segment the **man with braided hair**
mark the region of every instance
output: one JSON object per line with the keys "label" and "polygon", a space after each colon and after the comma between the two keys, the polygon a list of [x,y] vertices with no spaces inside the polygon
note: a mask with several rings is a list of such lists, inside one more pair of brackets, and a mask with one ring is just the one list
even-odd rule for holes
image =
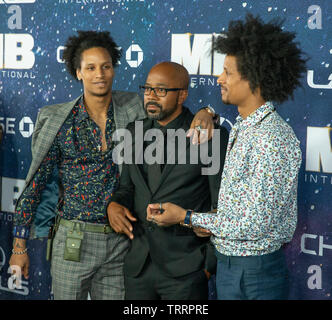
{"label": "man with braided hair", "polygon": [[288,299],[288,272],[282,247],[292,239],[297,224],[297,191],[298,175],[301,163],[301,153],[299,142],[291,128],[276,112],[273,102],[281,103],[287,100],[300,83],[300,78],[305,72],[305,60],[301,57],[302,53],[294,41],[295,34],[282,30],[280,21],[265,22],[248,14],[245,21],[232,21],[227,32],[218,38],[214,48],[218,53],[226,54],[223,71],[217,80],[221,87],[222,101],[226,104],[237,105],[239,115],[230,134],[219,193],[218,209],[216,215],[194,212],[171,203],[162,204],[163,214],[158,213],[159,204],[150,204],[147,211],[147,219],[161,226],[166,226],[177,223],[183,223],[189,226],[204,228],[215,246],[217,259],[217,271],[216,282],[218,299]]}
{"label": "man with braided hair", "polygon": [[[21,268],[22,273],[27,279],[29,271],[29,258],[27,252],[26,241],[35,229],[37,237],[45,236],[45,226],[55,212],[57,216],[57,228],[53,244],[51,264],[52,285],[55,299],[86,299],[89,293],[92,299],[124,299],[123,260],[131,242],[126,235],[116,232],[109,226],[106,214],[106,208],[111,196],[118,186],[120,168],[111,156],[115,146],[112,137],[116,129],[125,128],[128,123],[147,117],[141,100],[137,93],[112,91],[114,69],[122,54],[108,32],[78,31],[78,35],[68,38],[63,55],[69,73],[83,85],[83,94],[72,101],[42,108],[38,115],[32,139],[32,162],[26,180],[26,184],[22,194],[17,203],[14,219],[14,241],[10,265]],[[200,111],[204,113],[202,123],[212,122],[212,118],[207,111]],[[46,206],[44,200],[48,202]]]}

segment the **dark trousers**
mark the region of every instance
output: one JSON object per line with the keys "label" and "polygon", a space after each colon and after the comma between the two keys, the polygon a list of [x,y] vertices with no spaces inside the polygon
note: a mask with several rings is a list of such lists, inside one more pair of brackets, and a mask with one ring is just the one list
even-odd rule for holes
{"label": "dark trousers", "polygon": [[259,256],[247,256],[241,257],[227,256],[223,255],[216,251],[217,261],[217,269],[216,282],[217,296],[218,300],[286,300],[288,297],[288,290],[289,286],[288,279],[288,272],[283,251],[281,249],[270,254]]}
{"label": "dark trousers", "polygon": [[166,274],[152,262],[149,256],[142,271],[137,277],[130,277],[125,275],[125,299],[128,300],[192,300],[194,299],[199,300],[208,300],[208,280],[203,269],[184,276],[174,278]]}

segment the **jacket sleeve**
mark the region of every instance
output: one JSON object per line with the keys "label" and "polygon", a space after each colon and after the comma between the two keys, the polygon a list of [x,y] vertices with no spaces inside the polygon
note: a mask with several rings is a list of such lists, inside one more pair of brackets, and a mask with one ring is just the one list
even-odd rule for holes
{"label": "jacket sleeve", "polygon": [[129,164],[124,163],[122,166],[122,170],[120,178],[120,184],[118,189],[113,195],[110,200],[110,204],[112,202],[116,202],[124,206],[131,211],[133,210],[134,187],[130,176],[129,165]]}
{"label": "jacket sleeve", "polygon": [[33,220],[34,220],[37,208],[40,203],[43,191],[48,182],[51,180],[54,169],[57,165],[57,162],[59,158],[59,154],[58,147],[56,140],[54,140],[52,145],[46,156],[40,166],[38,170],[35,174],[33,178],[24,190],[18,201],[15,212],[14,217],[14,228],[13,233],[14,237],[23,238],[29,238],[30,227]]}
{"label": "jacket sleeve", "polygon": [[[131,150],[129,158],[126,158],[126,156],[122,164],[122,168],[120,178],[119,188],[116,191],[112,196],[109,203],[112,202],[116,202],[124,206],[132,211],[133,207],[134,197],[134,185],[131,178],[130,171],[130,166],[133,164],[127,163],[130,157],[133,162],[132,154],[133,144],[130,145]],[[129,131],[131,136],[133,135],[134,122],[128,124],[126,129]]]}

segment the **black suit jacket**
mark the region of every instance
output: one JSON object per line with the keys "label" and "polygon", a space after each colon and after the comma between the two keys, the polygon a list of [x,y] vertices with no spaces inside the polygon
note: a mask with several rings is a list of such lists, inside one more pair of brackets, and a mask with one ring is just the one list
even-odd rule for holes
{"label": "black suit jacket", "polygon": [[[198,238],[192,230],[178,225],[167,227],[160,227],[146,220],[146,210],[149,203],[171,202],[188,209],[192,209],[198,212],[208,212],[212,207],[216,208],[221,176],[229,134],[225,128],[219,126],[220,134],[220,169],[218,174],[211,176],[201,175],[201,169],[208,166],[200,162],[198,155],[198,164],[189,164],[190,148],[190,139],[186,138],[186,164],[166,164],[163,170],[160,184],[157,190],[152,194],[147,183],[142,174],[142,166],[135,164],[123,164],[119,188],[112,197],[111,200],[126,206],[139,221],[133,223],[133,230],[134,238],[125,260],[124,269],[125,275],[134,277],[139,275],[149,254],[153,262],[166,273],[173,277],[182,276],[206,267],[210,272],[215,270],[216,263],[213,246],[209,243],[209,238]],[[193,119],[193,114],[184,106],[185,115],[182,127],[187,132]],[[133,139],[132,147],[133,153],[133,159],[135,159],[135,122],[128,124],[127,129],[131,132]],[[143,123],[143,134],[153,126],[153,120],[145,119]],[[209,149],[212,141],[208,141]],[[178,156],[178,149],[174,154]],[[140,143],[136,138],[136,144]],[[200,148],[200,145],[193,148]]]}

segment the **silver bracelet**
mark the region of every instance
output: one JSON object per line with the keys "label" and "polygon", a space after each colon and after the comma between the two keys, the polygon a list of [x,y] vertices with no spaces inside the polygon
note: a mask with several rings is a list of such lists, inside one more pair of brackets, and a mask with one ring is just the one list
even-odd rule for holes
{"label": "silver bracelet", "polygon": [[26,247],[24,250],[20,251],[14,251],[16,250],[12,249],[12,254],[21,255],[25,254],[25,252],[26,254],[28,250]]}

